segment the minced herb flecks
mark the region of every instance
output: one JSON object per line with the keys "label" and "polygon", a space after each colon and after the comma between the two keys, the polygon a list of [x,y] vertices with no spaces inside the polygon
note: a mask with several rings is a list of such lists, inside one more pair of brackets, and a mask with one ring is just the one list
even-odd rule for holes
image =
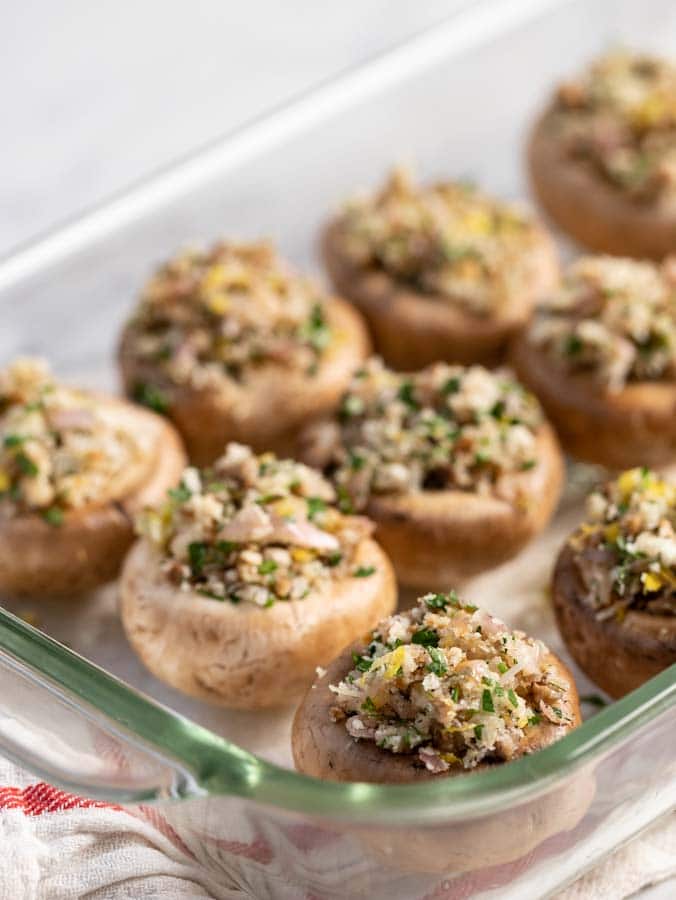
{"label": "minced herb flecks", "polygon": [[159,383],[140,382],[135,385],[136,398],[156,409],[169,403],[164,392],[168,386],[187,383],[199,388],[229,380],[242,381],[249,371],[263,365],[274,365],[308,374],[313,374],[332,338],[323,296],[316,286],[296,273],[265,243],[239,244],[222,242],[207,250],[187,250],[163,265],[144,288],[137,311],[129,327],[129,351]]}
{"label": "minced herb flecks", "polygon": [[290,460],[279,460],[271,453],[256,456],[248,447],[232,443],[209,470],[187,469],[179,486],[171,491],[163,507],[146,511],[139,517],[138,529],[163,555],[162,567],[168,579],[180,588],[215,600],[253,603],[266,608],[279,601],[301,600],[336,579],[369,577],[377,571],[371,563],[355,566],[357,548],[372,531],[372,524],[364,517],[345,515],[335,506],[336,495],[332,486],[316,471]]}
{"label": "minced herb flecks", "polygon": [[530,327],[529,340],[572,373],[588,374],[601,385],[612,391],[621,390],[628,382],[676,379],[676,258],[670,257],[660,265],[649,262],[603,256],[579,258],[566,273],[560,291],[538,310]]}
{"label": "minced herb flecks", "polygon": [[103,402],[85,392],[56,383],[45,362],[35,359],[20,359],[0,372],[0,518],[38,511],[52,527],[60,527],[67,510],[107,500],[118,483],[124,482],[132,468],[148,451],[146,435],[132,433],[119,405]]}
{"label": "minced herb flecks", "polygon": [[629,610],[640,610],[657,615],[676,616],[676,486],[648,469],[631,469],[589,496],[587,521],[576,530],[569,540],[576,566],[586,589],[586,601],[592,605],[600,619],[615,617],[621,620]]}
{"label": "minced herb flecks", "polygon": [[551,127],[555,128],[569,157],[590,167],[624,194],[641,203],[672,203],[676,195],[676,66],[666,59],[620,51],[610,53],[595,61],[581,77],[561,84],[551,114]]}
{"label": "minced herb flecks", "polygon": [[403,493],[408,491],[453,489],[498,494],[503,487],[503,475],[526,473],[538,464],[537,433],[543,418],[538,402],[509,375],[475,366],[466,368],[439,363],[407,376],[385,368],[378,359],[371,359],[355,376],[343,399],[338,422],[320,424],[312,430],[308,446],[313,457],[317,447],[318,461],[355,509],[364,508],[371,494]]}
{"label": "minced herb flecks", "polygon": [[417,187],[402,170],[395,170],[379,193],[372,197],[351,201],[340,219],[341,249],[353,265],[363,267],[379,266],[398,280],[442,301],[459,306],[476,315],[490,315],[522,294],[537,269],[536,259],[541,242],[532,218],[522,208],[486,196],[467,183],[445,182]]}
{"label": "minced herb flecks", "polygon": [[437,774],[456,768],[470,769],[481,763],[512,759],[527,751],[529,729],[544,723],[549,727],[551,740],[562,735],[575,719],[569,696],[570,687],[556,670],[544,644],[508,627],[476,606],[465,604],[453,593],[425,595],[411,611],[393,615],[379,624],[362,650],[353,654],[353,668],[339,684],[330,685],[336,700],[329,714],[336,723],[342,723],[353,739],[369,741],[394,754],[415,754],[418,764]]}

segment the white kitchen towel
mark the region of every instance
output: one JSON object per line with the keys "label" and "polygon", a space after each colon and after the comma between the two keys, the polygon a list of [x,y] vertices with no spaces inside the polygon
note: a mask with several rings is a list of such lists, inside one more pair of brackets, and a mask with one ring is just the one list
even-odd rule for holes
{"label": "white kitchen towel", "polygon": [[[159,898],[182,900],[189,898],[211,898],[215,900],[241,900],[257,896],[242,889],[221,871],[217,878],[197,862],[196,854],[164,817],[160,808],[140,806],[126,808],[78,797],[41,782],[0,759],[0,900],[109,900]],[[676,874],[676,814],[652,828],[560,894],[556,900],[619,900],[650,884]]]}

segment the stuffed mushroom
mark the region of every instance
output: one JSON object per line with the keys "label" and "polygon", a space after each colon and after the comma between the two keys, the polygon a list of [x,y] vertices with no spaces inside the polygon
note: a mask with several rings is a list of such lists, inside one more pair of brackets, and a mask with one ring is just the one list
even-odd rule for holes
{"label": "stuffed mushroom", "polygon": [[563,83],[535,126],[529,146],[530,173],[537,196],[552,219],[580,243],[601,252],[659,259],[676,249],[676,66],[667,60],[625,51],[611,53],[595,61],[580,77]]}
{"label": "stuffed mushroom", "polygon": [[377,195],[353,202],[327,226],[323,240],[324,261],[337,289],[363,312],[369,322],[377,352],[396,369],[416,369],[439,360],[462,363],[496,364],[502,357],[509,339],[526,323],[537,300],[558,282],[558,263],[554,245],[546,231],[524,209],[491,198],[465,183],[443,182],[417,187],[402,171],[396,171]]}
{"label": "stuffed mushroom", "polygon": [[571,653],[582,668],[598,685],[614,697],[622,696],[676,661],[676,486],[647,469],[632,469],[589,496],[587,520],[572,534],[560,553],[553,576],[553,600],[559,628]]}
{"label": "stuffed mushroom", "polygon": [[127,558],[121,581],[121,618],[130,643],[151,672],[174,687],[197,698],[233,708],[252,709],[289,705],[311,680],[316,669],[394,608],[397,596],[389,559],[371,538],[372,524],[364,517],[345,515],[336,508],[334,489],[320,474],[301,464],[266,453],[257,457],[249,448],[232,442],[210,469],[188,468],[164,504],[139,517],[142,538]]}
{"label": "stuffed mushroom", "polygon": [[547,523],[557,504],[563,479],[563,464],[555,434],[543,417],[539,404],[510,375],[476,366],[466,368],[439,363],[414,374],[395,373],[373,358],[357,373],[342,400],[338,417],[308,427],[300,437],[300,452],[305,461],[322,469],[335,483],[343,508],[363,511],[377,523],[377,537],[393,560],[402,582],[417,587],[454,583],[497,565],[515,555]]}
{"label": "stuffed mushroom", "polygon": [[[323,779],[391,784],[440,780],[498,766],[551,745],[581,723],[577,690],[569,670],[543,644],[460,599],[454,591],[446,594],[430,593],[421,598],[413,609],[381,621],[372,633],[346,650],[320,675],[305,696],[293,723],[292,742],[295,765],[301,772]],[[588,807],[595,786],[587,773],[580,773],[530,802],[487,817],[427,827],[360,830],[357,837],[396,868],[434,873],[465,871],[510,862],[526,855],[546,838],[576,825]]]}
{"label": "stuffed mushroom", "polygon": [[529,328],[515,341],[511,360],[521,380],[536,393],[559,434],[565,449],[580,459],[618,470],[637,465],[663,466],[676,459],[676,259],[671,257],[660,265],[610,257],[587,257],[577,260],[567,272],[561,289],[540,309]]}
{"label": "stuffed mushroom", "polygon": [[126,402],[59,384],[41,360],[21,359],[0,372],[0,592],[12,595],[64,595],[80,593],[114,578],[134,537],[133,517],[145,504],[157,502],[179,476],[187,460],[179,437],[165,419]]}
{"label": "stuffed mushroom", "polygon": [[345,302],[324,295],[312,282],[293,271],[267,244],[222,242],[207,250],[188,250],[163,265],[144,288],[136,311],[123,332],[120,349],[121,372],[128,395],[168,415],[183,436],[192,462],[200,466],[212,463],[229,439],[249,444],[260,450],[290,450],[298,425],[333,409],[354,368],[366,355],[369,344],[366,329],[359,315]]}

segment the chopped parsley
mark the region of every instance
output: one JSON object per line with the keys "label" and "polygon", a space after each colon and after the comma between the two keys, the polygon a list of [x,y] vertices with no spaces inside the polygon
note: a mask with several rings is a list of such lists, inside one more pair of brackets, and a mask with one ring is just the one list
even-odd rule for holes
{"label": "chopped parsley", "polygon": [[326,510],[327,506],[325,501],[316,497],[311,497],[306,499],[308,519],[312,521],[320,513]]}
{"label": "chopped parsley", "polygon": [[16,462],[21,472],[28,477],[34,477],[38,475],[39,471],[37,466],[27,455],[22,452],[18,452],[15,457]]}
{"label": "chopped parsley", "polygon": [[397,395],[399,400],[400,400],[412,409],[418,409],[419,405],[414,394],[414,384],[409,380],[405,380],[400,386]]}
{"label": "chopped parsley", "polygon": [[20,435],[16,434],[7,434],[3,440],[3,444],[5,448],[14,448],[19,446],[23,444],[26,438]]}
{"label": "chopped parsley", "polygon": [[278,565],[273,559],[267,559],[262,561],[258,567],[258,574],[265,575],[273,573],[278,567]]}
{"label": "chopped parsley", "polygon": [[192,494],[189,488],[188,489],[182,481],[177,487],[169,489],[168,493],[169,497],[177,503],[182,504],[191,498]]}
{"label": "chopped parsley", "polygon": [[437,647],[439,642],[439,636],[436,630],[433,629],[423,628],[414,633],[412,637],[412,643],[428,647]]}
{"label": "chopped parsley", "polygon": [[374,574],[376,570],[375,566],[369,565],[371,566],[361,566],[356,569],[353,573],[353,577],[358,578],[363,578],[368,577]]}
{"label": "chopped parsley", "polygon": [[165,394],[157,387],[141,382],[137,382],[133,389],[132,394],[133,399],[138,403],[147,407],[160,414],[167,414],[169,407],[169,401]]}
{"label": "chopped parsley", "polygon": [[203,542],[191,542],[188,547],[188,555],[190,568],[193,575],[197,576],[201,575],[207,560],[208,548],[207,544]]}
{"label": "chopped parsley", "polygon": [[54,527],[58,527],[62,525],[64,518],[64,514],[62,509],[56,506],[52,506],[45,510],[42,515],[44,520],[50,525]]}
{"label": "chopped parsley", "polygon": [[427,651],[431,659],[431,663],[427,664],[427,669],[434,674],[438,676],[442,676],[446,674],[448,670],[446,659],[442,651],[436,647],[431,645],[427,647]]}
{"label": "chopped parsley", "polygon": [[365,672],[369,671],[373,663],[372,659],[368,657],[360,655],[353,651],[352,656],[353,664],[354,668],[361,672]]}

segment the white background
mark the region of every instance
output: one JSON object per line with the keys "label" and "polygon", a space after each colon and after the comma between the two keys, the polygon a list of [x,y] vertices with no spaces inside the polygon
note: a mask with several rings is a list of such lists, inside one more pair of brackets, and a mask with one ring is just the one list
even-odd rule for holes
{"label": "white background", "polygon": [[[0,194],[0,255],[172,160],[243,123],[294,94],[440,20],[464,0],[342,0],[330,3],[319,0],[248,0],[243,4],[224,0],[58,0],[6,0],[0,7],[0,152],[2,187]],[[652,900],[666,900],[676,893],[672,882],[642,894]]]}

